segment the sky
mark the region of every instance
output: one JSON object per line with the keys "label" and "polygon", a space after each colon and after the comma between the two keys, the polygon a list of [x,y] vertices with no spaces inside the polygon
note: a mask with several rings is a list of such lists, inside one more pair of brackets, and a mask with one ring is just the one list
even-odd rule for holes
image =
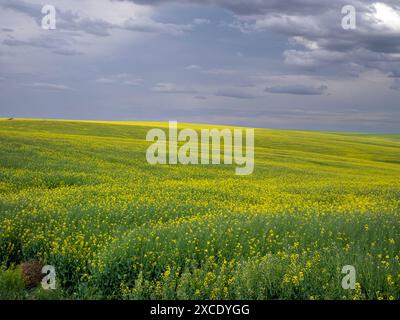
{"label": "sky", "polygon": [[[400,132],[400,0],[371,1],[367,0],[160,0],[48,0],[0,0],[0,117],[102,120],[141,120],[193,122],[287,129],[381,132]],[[56,8],[56,30],[42,29],[42,8],[47,3]],[[352,5],[356,11],[356,29],[344,29],[342,7]]]}

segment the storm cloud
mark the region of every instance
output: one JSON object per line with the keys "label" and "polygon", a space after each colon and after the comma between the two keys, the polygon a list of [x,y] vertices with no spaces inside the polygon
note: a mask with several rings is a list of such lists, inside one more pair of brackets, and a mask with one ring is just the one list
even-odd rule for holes
{"label": "storm cloud", "polygon": [[[53,0],[57,13],[57,29],[50,31],[41,30],[42,4],[40,0],[0,0],[0,115],[6,117],[50,117],[54,118],[171,120],[221,123],[268,127],[337,130],[396,131],[400,128],[400,111],[397,106],[400,96],[400,6],[398,0],[334,0],[330,1],[310,0],[86,0],[79,1]],[[342,28],[342,8],[351,4],[356,10],[356,28],[348,31]]]}

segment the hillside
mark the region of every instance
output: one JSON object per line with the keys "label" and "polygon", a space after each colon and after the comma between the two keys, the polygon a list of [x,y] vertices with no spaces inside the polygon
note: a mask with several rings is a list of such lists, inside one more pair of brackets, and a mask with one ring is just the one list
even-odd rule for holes
{"label": "hillside", "polygon": [[[193,299],[197,298],[264,299],[378,299],[400,298],[400,135],[295,131],[255,129],[255,171],[251,176],[235,176],[234,167],[227,165],[180,165],[152,166],[146,163],[146,133],[150,128],[165,127],[166,123],[57,121],[25,120],[0,120],[0,263],[9,266],[33,259],[55,266],[62,297]],[[343,290],[341,286],[341,268],[346,265],[354,265],[357,271],[357,290]],[[179,124],[184,128],[200,129],[201,125]]]}

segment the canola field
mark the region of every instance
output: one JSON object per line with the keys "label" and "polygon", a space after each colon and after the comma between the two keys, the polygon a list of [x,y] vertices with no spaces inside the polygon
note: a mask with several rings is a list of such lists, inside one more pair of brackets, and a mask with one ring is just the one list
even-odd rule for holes
{"label": "canola field", "polygon": [[[19,281],[10,279],[10,273],[23,262],[34,260],[55,266],[57,277],[57,298],[84,299],[400,299],[400,135],[292,131],[255,129],[255,170],[251,176],[236,176],[231,165],[149,165],[146,161],[146,132],[152,128],[167,127],[167,123],[55,121],[2,119],[0,124],[0,295]],[[342,267],[350,264],[356,268],[356,287],[348,290],[342,289]],[[28,288],[14,298],[29,298]],[[186,124],[196,129],[202,126]]]}

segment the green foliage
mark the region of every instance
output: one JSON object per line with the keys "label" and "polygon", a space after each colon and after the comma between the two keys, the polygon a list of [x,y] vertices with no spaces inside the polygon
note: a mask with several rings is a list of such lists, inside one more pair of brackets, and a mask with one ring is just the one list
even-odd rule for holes
{"label": "green foliage", "polygon": [[0,271],[0,300],[10,300],[25,299],[25,288],[24,283],[21,272],[20,268],[12,268],[8,269],[2,268]]}
{"label": "green foliage", "polygon": [[60,300],[64,299],[64,294],[62,290],[58,289],[53,290],[51,289],[46,290],[41,287],[38,287],[30,292],[30,294],[29,299],[36,300]]}
{"label": "green foliage", "polygon": [[[147,130],[167,124],[14,120],[0,122],[0,263],[9,266],[34,259],[56,267],[58,291],[52,292],[36,289],[28,293],[28,298],[37,299],[272,299],[400,299],[400,135],[288,131],[256,129],[254,174],[246,177],[235,176],[234,166],[183,166],[152,166],[146,163],[145,153],[148,145],[145,139]],[[10,299],[22,299],[27,296],[19,288],[15,269],[9,269],[0,275],[0,295],[10,292]],[[341,285],[343,265],[354,265],[357,271],[357,290],[343,290]],[[187,125],[199,130],[200,125]]]}

